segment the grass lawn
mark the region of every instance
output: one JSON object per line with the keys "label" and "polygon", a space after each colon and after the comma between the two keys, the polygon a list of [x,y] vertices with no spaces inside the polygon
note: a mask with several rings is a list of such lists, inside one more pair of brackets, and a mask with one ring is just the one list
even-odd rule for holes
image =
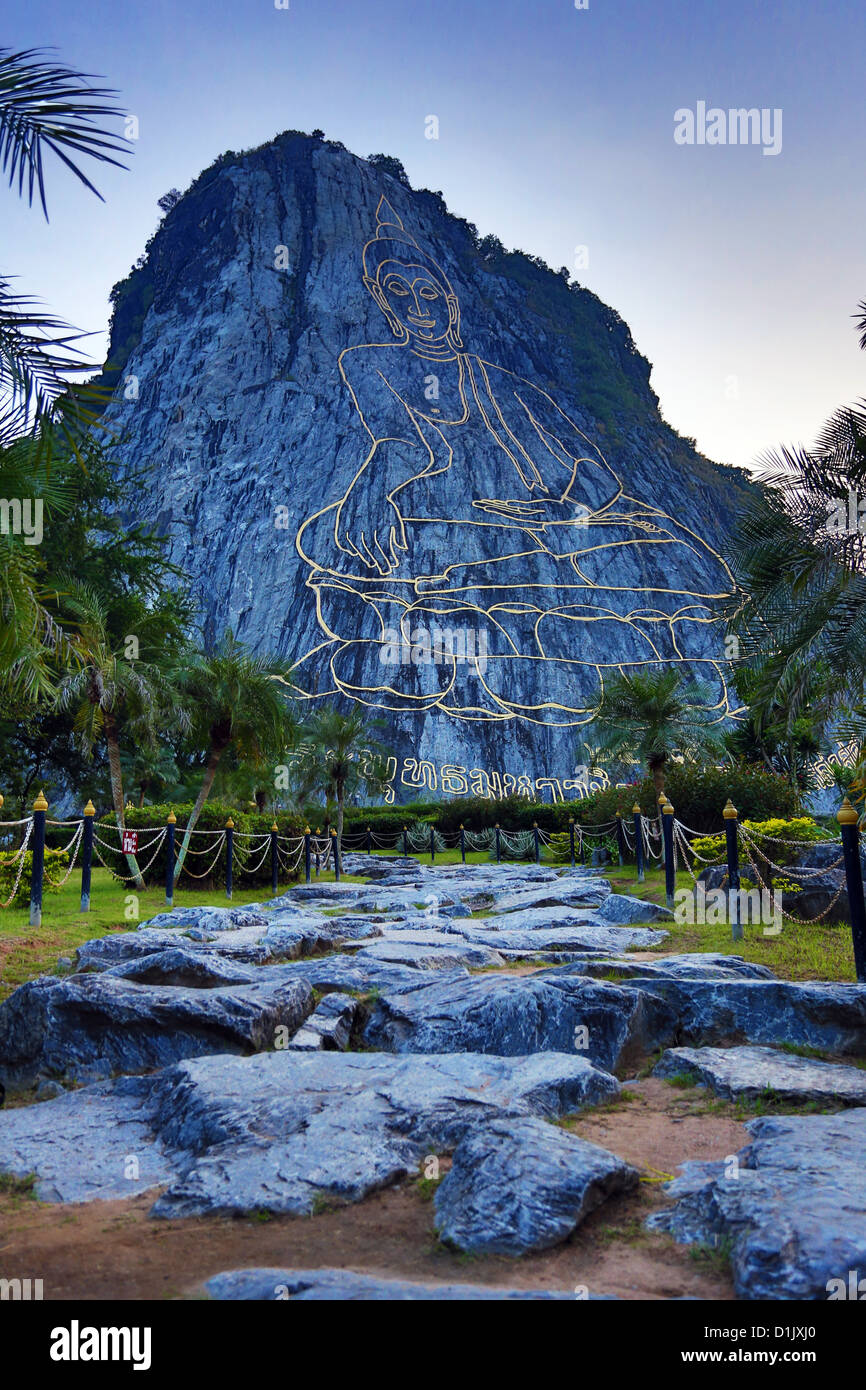
{"label": "grass lawn", "polygon": [[[143,893],[134,893],[129,885],[118,885],[104,868],[94,867],[92,877],[91,908],[88,913],[80,913],[80,875],[76,870],[59,892],[44,894],[42,927],[34,929],[29,926],[29,907],[0,911],[0,999],[4,998],[18,985],[40,974],[55,971],[59,957],[72,955],[76,947],[93,938],[115,931],[128,931],[166,909],[163,888],[149,888]],[[174,906],[227,905],[224,887],[208,890],[178,890],[175,895]],[[269,884],[255,887],[233,889],[232,906],[267,900],[271,895]],[[317,882],[334,882],[333,872],[321,873]],[[132,919],[126,916],[127,911],[135,911]]]}
{"label": "grass lawn", "polygon": [[[782,932],[776,937],[764,936],[761,925],[745,924],[743,941],[732,941],[730,925],[697,925],[665,923],[664,928],[671,933],[662,946],[654,949],[660,954],[674,952],[716,952],[736,954],[751,962],[765,965],[781,978],[793,980],[817,979],[854,983],[856,978],[850,925],[842,923],[831,926],[824,924],[802,925],[783,919]],[[623,868],[607,866],[602,872],[616,890],[659,904],[665,904],[664,874],[656,868],[649,871],[643,884],[638,883],[634,867],[628,865]],[[676,888],[692,888],[692,878],[684,871],[677,875]]]}
{"label": "grass lawn", "polygon": [[[28,908],[0,911],[0,1000],[25,980],[56,970],[59,957],[72,955],[76,947],[93,937],[130,929],[165,909],[163,889],[155,887],[137,895],[112,880],[107,871],[97,866],[93,872],[91,911],[85,915],[79,912],[80,877],[77,871],[59,893],[45,894],[42,927],[30,929]],[[729,926],[664,924],[669,936],[654,953],[715,952],[738,954],[750,961],[766,965],[781,978],[796,980],[820,979],[853,983],[855,976],[850,928],[846,925],[798,925],[785,921],[779,937],[765,937],[760,926],[745,925],[743,941],[733,942]],[[602,872],[616,890],[659,904],[665,903],[664,875],[656,866],[648,871],[644,883],[638,883],[633,865],[622,868],[607,865]],[[207,890],[179,890],[174,905],[226,905],[223,888]],[[252,888],[235,888],[232,903],[238,905],[267,900],[271,888],[262,885]],[[436,853],[436,864],[460,863],[459,848]],[[490,863],[487,851],[467,853],[467,863]],[[677,877],[677,888],[691,888],[690,876],[682,871]],[[334,882],[332,871],[313,881]],[[344,881],[363,881],[355,877],[343,875]],[[423,862],[429,863],[429,856],[416,855]],[[137,908],[137,914],[131,918],[125,914]]]}

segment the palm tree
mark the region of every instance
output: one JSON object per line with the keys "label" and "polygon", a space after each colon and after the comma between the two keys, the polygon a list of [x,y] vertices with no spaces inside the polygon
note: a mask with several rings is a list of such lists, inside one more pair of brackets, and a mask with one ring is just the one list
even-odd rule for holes
{"label": "palm tree", "polygon": [[[814,447],[784,448],[765,457],[757,490],[739,519],[730,561],[742,593],[726,612],[730,628],[740,641],[740,656],[756,679],[751,707],[761,721],[775,706],[784,708],[790,721],[811,713],[815,670],[827,675],[822,715],[825,719],[862,700],[866,646],[866,402],[838,410],[825,425]],[[862,304],[857,318],[862,347],[866,348],[866,306]]]}
{"label": "palm tree", "polygon": [[[112,90],[92,85],[91,76],[56,63],[49,54],[37,49],[16,51],[0,47],[0,169],[32,207],[35,193],[48,220],[44,162],[49,151],[89,190],[102,199],[78,161],[84,158],[125,168],[114,155],[129,151],[129,143],[112,133],[100,122],[120,116]],[[67,433],[77,432],[88,417],[78,390],[70,390],[70,376],[93,369],[73,345],[78,335],[59,320],[45,314],[32,298],[14,293],[7,278],[0,275],[0,446],[41,426],[60,423]]]}
{"label": "palm tree", "polygon": [[299,800],[319,795],[337,807],[337,864],[341,868],[341,845],[345,807],[356,795],[382,793],[388,780],[386,761],[388,751],[374,733],[382,727],[381,721],[370,721],[361,707],[355,706],[347,716],[334,707],[324,706],[316,711],[302,728],[303,751],[294,768]]}
{"label": "palm tree", "polygon": [[714,757],[721,751],[722,741],[717,723],[712,722],[713,689],[705,682],[686,679],[678,667],[662,667],[645,673],[624,674],[607,684],[594,721],[595,738],[600,750],[609,757],[633,759],[646,764],[653,779],[657,798],[664,791],[665,767],[673,755],[680,755],[685,758]]}
{"label": "palm tree", "polygon": [[[94,418],[85,401],[92,390],[72,385],[79,373],[92,370],[75,345],[79,334],[40,308],[36,300],[13,289],[9,279],[0,272],[0,486],[3,498],[40,498],[47,517],[62,512],[62,493],[40,472],[58,432],[77,453],[82,431]],[[16,52],[0,47],[0,169],[31,205],[36,193],[47,220],[45,161],[50,152],[97,197],[101,197],[78,161],[90,159],[123,167],[114,155],[130,147],[103,127],[100,121],[120,115],[109,90],[93,86],[89,77],[63,66],[35,48]],[[40,563],[18,536],[10,532],[0,537],[0,684],[11,694],[32,701],[53,693],[51,659],[66,656],[66,638],[46,607],[40,587]]]}
{"label": "palm tree", "polygon": [[[49,523],[69,513],[70,493],[56,470],[49,469],[45,459],[36,457],[36,447],[32,439],[22,439],[4,448],[0,447],[0,496],[10,511],[7,532],[0,537],[0,691],[8,698],[32,703],[56,693],[55,661],[64,662],[69,650],[67,637],[52,611],[44,573],[43,551],[39,543]],[[11,511],[16,505],[21,511],[17,518]]]}
{"label": "palm tree", "polygon": [[180,777],[180,773],[171,750],[157,743],[146,743],[139,746],[132,752],[121,752],[121,763],[128,785],[137,789],[139,794],[138,807],[144,806],[145,795],[152,789],[158,793],[164,792],[166,788],[176,785]]}
{"label": "palm tree", "polygon": [[[122,832],[125,822],[125,805],[119,737],[121,727],[129,734],[151,734],[156,724],[169,718],[167,687],[164,674],[155,663],[117,653],[109,629],[109,615],[103,599],[85,584],[70,580],[62,603],[76,625],[73,664],[60,679],[57,700],[58,708],[74,711],[74,728],[86,753],[90,756],[98,740],[105,740],[108,757],[112,798],[117,826]],[[127,853],[126,858],[140,892],[145,886],[134,855]],[[147,615],[143,613],[138,626],[143,633],[147,626]]]}
{"label": "palm tree", "polygon": [[288,680],[292,662],[273,656],[254,657],[229,629],[212,654],[199,654],[179,676],[179,684],[190,716],[193,739],[208,748],[203,780],[185,832],[177,860],[176,874],[179,878],[193,831],[210,792],[221,760],[228,749],[234,749],[239,759],[260,767],[270,760],[278,761],[295,739],[296,719],[279,682]]}

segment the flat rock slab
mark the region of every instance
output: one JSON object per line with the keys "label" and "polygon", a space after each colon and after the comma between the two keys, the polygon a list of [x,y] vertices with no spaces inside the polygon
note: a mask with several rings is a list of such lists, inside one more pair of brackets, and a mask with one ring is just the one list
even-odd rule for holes
{"label": "flat rock slab", "polygon": [[583,908],[589,910],[596,908],[612,892],[609,883],[586,876],[576,880],[571,877],[562,879],[553,884],[536,887],[516,892],[497,895],[496,904],[500,913],[557,907]]}
{"label": "flat rock slab", "polygon": [[246,1053],[273,1046],[279,1027],[294,1033],[314,1007],[311,986],[303,978],[259,972],[252,983],[230,985],[209,983],[199,988],[167,984],[145,984],[106,972],[60,978],[42,977],[21,986],[0,1005],[0,1077],[7,1086],[30,1086],[40,1072],[81,1078],[158,1068],[180,1059],[211,1053]]}
{"label": "flat rock slab", "polygon": [[53,1202],[75,1202],[122,1199],[169,1183],[176,1175],[176,1169],[150,1124],[148,1112],[153,1078],[126,1078],[94,1085],[39,1104],[0,1111],[0,1171],[22,1179],[36,1173],[35,1193],[39,1200]]}
{"label": "flat rock slab", "polygon": [[518,1290],[467,1284],[418,1284],[395,1279],[382,1279],[341,1269],[296,1270],[292,1269],[249,1269],[218,1274],[204,1285],[213,1300],[312,1301],[483,1301],[522,1300],[574,1301],[574,1293],[543,1290]]}
{"label": "flat rock slab", "polygon": [[729,1100],[754,1100],[771,1091],[776,1098],[794,1102],[833,1102],[849,1105],[866,1105],[866,1071],[853,1067],[833,1064],[761,1046],[744,1046],[727,1048],[676,1048],[667,1050],[654,1069],[654,1074],[663,1078],[682,1075],[710,1088],[716,1095]]}
{"label": "flat rock slab", "polygon": [[406,965],[428,970],[453,970],[461,967],[472,968],[500,967],[506,963],[504,957],[488,946],[462,941],[457,937],[440,934],[433,940],[420,941],[407,939],[411,933],[405,932],[388,939],[364,947],[356,953],[355,960],[362,966],[369,961]]}
{"label": "flat rock slab", "polygon": [[675,1039],[676,1015],[665,1003],[639,991],[552,969],[528,976],[445,974],[383,991],[373,1004],[363,1040],[372,1047],[398,1053],[447,1053],[459,1051],[489,1053],[505,1057],[552,1051],[576,1051],[605,1069],[614,1070]]}
{"label": "flat rock slab", "polygon": [[607,1150],[540,1120],[497,1121],[469,1133],[457,1147],[449,1170],[435,1195],[437,1228],[442,1239],[464,1251],[473,1253],[516,1255],[546,1249],[567,1239],[588,1214],[611,1196],[637,1187],[639,1172]]}
{"label": "flat rock slab", "polygon": [[186,930],[195,928],[215,933],[251,926],[267,926],[267,918],[257,905],[240,907],[190,906],[179,906],[152,918],[144,925],[156,929],[169,929],[178,928]]}
{"label": "flat rock slab", "polygon": [[753,1141],[739,1152],[737,1176],[731,1176],[731,1163],[686,1163],[677,1179],[665,1187],[669,1195],[677,1199],[674,1206],[649,1218],[648,1226],[666,1231],[682,1242],[716,1245],[729,1241],[736,1296],[741,1299],[814,1300],[850,1297],[851,1273],[856,1283],[866,1269],[866,1108],[856,1108],[828,1116],[761,1117],[747,1123]]}
{"label": "flat rock slab", "polygon": [[[608,926],[589,919],[582,924],[573,926],[535,924],[529,927],[518,926],[517,914],[492,919],[453,919],[447,930],[469,942],[486,945],[500,952],[529,956],[554,952],[588,952],[609,951],[616,953],[632,948],[649,949],[662,943],[669,934],[649,928]],[[511,916],[516,919],[508,926]]]}
{"label": "flat rock slab", "polygon": [[[353,1201],[418,1171],[425,1156],[452,1150],[472,1128],[502,1117],[556,1117],[619,1094],[617,1080],[581,1058],[552,1053],[511,1059],[469,1055],[397,1058],[366,1053],[281,1051],[245,1058],[222,1056],[184,1061],[150,1078],[126,1078],[71,1093],[58,1099],[0,1114],[0,1171],[36,1172],[39,1192],[63,1200],[114,1196],[125,1159],[147,1147],[171,1164],[170,1177],[162,1166],[157,1176],[170,1184],[153,1208],[153,1215],[170,1217],[219,1212],[312,1212],[322,1196]],[[132,1141],[125,1121],[144,1122]]]}
{"label": "flat rock slab", "polygon": [[703,980],[776,979],[768,967],[746,961],[740,956],[711,953],[685,953],[661,957],[656,962],[637,961],[632,958],[613,958],[606,956],[573,963],[568,973],[579,973],[595,976],[613,976],[625,982],[647,979],[698,979]]}

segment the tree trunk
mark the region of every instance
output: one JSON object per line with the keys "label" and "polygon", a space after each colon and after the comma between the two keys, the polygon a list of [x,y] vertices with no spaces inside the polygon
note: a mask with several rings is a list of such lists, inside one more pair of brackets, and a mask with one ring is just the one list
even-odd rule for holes
{"label": "tree trunk", "polygon": [[656,803],[656,808],[658,811],[658,798],[664,791],[664,785],[665,759],[656,761],[655,759],[649,766],[655,789]]}
{"label": "tree trunk", "polygon": [[336,790],[337,792],[337,817],[336,862],[338,869],[342,875],[342,841],[344,810],[344,784],[338,781]]}
{"label": "tree trunk", "polygon": [[219,762],[227,745],[212,745],[201,788],[188,823],[177,859],[175,871],[175,881],[179,881],[180,875],[188,849],[192,833],[196,825],[213,784]]}
{"label": "tree trunk", "polygon": [[[109,762],[111,789],[116,821],[122,837],[125,824],[125,808],[119,747],[117,740],[116,726],[113,716],[106,712],[103,716],[103,725],[106,741]],[[132,873],[136,889],[141,892],[145,891],[145,885],[135,855],[126,853],[125,858]]]}

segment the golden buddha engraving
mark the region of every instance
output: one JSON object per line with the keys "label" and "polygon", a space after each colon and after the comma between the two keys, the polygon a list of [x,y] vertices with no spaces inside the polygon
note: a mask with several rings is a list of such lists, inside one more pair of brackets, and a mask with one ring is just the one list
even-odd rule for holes
{"label": "golden buddha engraving", "polygon": [[[631,497],[599,451],[543,389],[465,348],[458,296],[443,268],[419,244],[384,197],[379,204],[375,234],[363,249],[363,282],[389,325],[392,340],[346,348],[338,368],[366,437],[366,451],[348,488],[302,524],[297,540],[324,640],[295,666],[296,688],[311,697],[338,693],[382,709],[440,709],[454,718],[482,720],[522,719],[547,724],[581,724],[593,718],[606,675],[659,663],[680,663],[714,685],[718,719],[730,713],[721,656],[711,656],[712,603],[735,587],[725,563],[700,537],[656,507]],[[483,633],[466,651],[484,650],[484,662],[445,651],[443,659],[419,664],[389,660],[395,630],[409,646],[418,628]]]}

